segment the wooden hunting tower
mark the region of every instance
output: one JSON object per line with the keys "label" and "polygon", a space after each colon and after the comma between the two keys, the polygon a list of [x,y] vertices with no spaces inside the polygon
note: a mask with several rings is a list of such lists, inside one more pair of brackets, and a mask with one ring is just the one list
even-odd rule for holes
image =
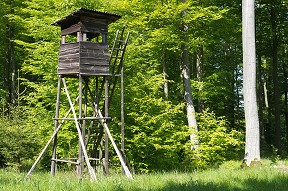
{"label": "wooden hunting tower", "polygon": [[[51,164],[51,174],[55,176],[56,170],[56,164],[64,162],[75,164],[77,168],[77,176],[82,177],[85,162],[92,180],[96,180],[94,169],[97,165],[102,164],[104,173],[108,173],[109,154],[108,149],[109,148],[108,141],[110,140],[120,161],[123,170],[128,177],[133,178],[127,166],[124,151],[124,124],[123,63],[123,59],[129,37],[129,31],[124,39],[124,28],[120,33],[118,29],[111,50],[108,46],[108,25],[122,17],[118,15],[81,8],[53,24],[61,27],[61,43],[59,52],[58,69],[58,87],[56,105],[56,112],[54,120],[54,133],[26,176],[31,174],[37,163],[50,143],[54,140]],[[56,150],[57,144],[57,133],[64,122],[69,120],[74,121],[78,134],[79,139],[78,158],[57,158],[57,154]],[[109,109],[113,95],[116,89],[117,80],[120,76],[121,80],[121,113],[121,132],[122,136],[121,143],[121,150],[118,149],[108,127],[109,113]],[[66,83],[71,78],[78,78],[79,82],[78,95],[73,104]],[[60,110],[62,84],[69,104],[70,108],[65,115],[61,115]],[[75,107],[77,102],[79,107]],[[91,164],[94,164],[93,168]]]}
{"label": "wooden hunting tower", "polygon": [[[54,25],[61,27],[61,33],[62,39],[60,47],[58,70],[58,74],[71,75],[75,75],[79,74],[86,75],[102,75],[109,74],[109,65],[108,44],[107,40],[108,30],[108,25],[113,22],[121,18],[119,15],[112,14],[88,10],[82,8],[78,10],[58,21]],[[75,42],[67,42],[66,37],[71,35],[77,37]]]}

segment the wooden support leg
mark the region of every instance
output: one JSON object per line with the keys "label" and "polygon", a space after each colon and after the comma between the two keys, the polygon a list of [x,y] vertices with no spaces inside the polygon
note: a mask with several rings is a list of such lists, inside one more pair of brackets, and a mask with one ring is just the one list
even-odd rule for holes
{"label": "wooden support leg", "polygon": [[107,124],[106,125],[104,118],[103,120],[103,116],[100,110],[98,110],[98,114],[100,118],[100,122],[103,126],[111,142],[113,147],[116,152],[116,154],[117,154],[120,161],[121,165],[124,170],[127,177],[131,179],[133,179],[132,175],[126,164],[124,159],[113,138],[111,134]]}
{"label": "wooden support leg", "polygon": [[[55,165],[57,165],[55,160],[57,156],[56,155],[57,139],[57,132],[54,137],[53,148],[52,153],[51,170],[51,174],[53,177],[56,173],[56,170],[57,166]],[[58,85],[57,92],[56,107],[55,118],[59,118],[60,99],[61,89],[61,78],[62,78],[59,74],[58,79]],[[54,133],[58,127],[58,121],[59,120],[55,119],[54,124]]]}
{"label": "wooden support leg", "polygon": [[62,78],[62,82],[64,86],[65,92],[67,97],[73,114],[76,127],[76,128],[78,132],[79,139],[81,147],[83,152],[84,158],[86,162],[87,167],[90,174],[91,179],[94,181],[98,180],[96,178],[96,176],[94,170],[91,165],[89,160],[85,146],[85,145],[84,141],[82,137],[82,133],[78,122],[76,113],[72,102],[68,91],[66,83],[64,78]]}
{"label": "wooden support leg", "polygon": [[[63,124],[64,124],[65,120],[63,119],[57,128],[58,129],[55,129],[53,134],[47,143],[44,148],[41,152],[37,158],[29,171],[26,176],[26,178],[30,176],[32,173],[32,172],[35,168],[37,164],[40,160],[46,150],[50,144],[57,134]],[[64,118],[67,118],[71,111],[72,111],[71,107],[68,112],[66,114]],[[77,102],[78,98],[78,96],[76,100]],[[74,107],[74,104],[71,105]]]}
{"label": "wooden support leg", "polygon": [[[83,173],[84,167],[84,163],[83,150],[81,146],[80,139],[79,141],[78,158],[78,164],[76,168],[78,178],[81,178]],[[83,96],[82,98],[83,92],[83,79],[81,75],[79,75],[79,118],[81,119],[82,117],[82,102]],[[84,141],[84,137],[85,130],[83,126],[83,122],[82,119],[79,124],[79,127],[81,131],[81,136]]]}
{"label": "wooden support leg", "polygon": [[[107,132],[105,130],[105,153],[104,170],[105,174],[109,174],[109,140]],[[109,84],[108,77],[105,77],[105,107],[104,111],[105,113],[105,117],[108,117],[108,112],[109,102],[108,104],[109,96],[108,98]],[[106,120],[106,124],[108,124],[107,122],[107,118]]]}
{"label": "wooden support leg", "polygon": [[[123,65],[121,68],[121,151],[124,157],[125,152],[124,154],[125,148],[125,141],[124,137],[125,139],[124,122],[124,80],[123,69]],[[123,168],[122,169],[122,174],[125,174],[125,172]],[[126,161],[125,162],[126,164]]]}
{"label": "wooden support leg", "polygon": [[[68,117],[68,116],[72,110],[72,106],[73,108],[75,104],[74,102],[72,105],[65,115],[64,118],[59,125],[56,130],[54,130],[53,134],[39,155],[33,164],[31,168],[28,173],[27,172],[26,178],[30,176],[35,168],[37,164],[40,160],[44,153],[47,149],[50,144],[54,139],[54,138],[57,134],[61,127],[64,123],[65,121],[64,119]],[[79,96],[77,97],[75,102],[77,102],[79,98]]]}

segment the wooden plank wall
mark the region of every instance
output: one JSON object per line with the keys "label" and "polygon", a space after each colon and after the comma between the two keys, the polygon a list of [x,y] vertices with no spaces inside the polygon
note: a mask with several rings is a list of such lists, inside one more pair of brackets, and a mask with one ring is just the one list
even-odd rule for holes
{"label": "wooden plank wall", "polygon": [[94,75],[105,74],[109,73],[109,64],[108,45],[91,42],[86,42],[82,41],[77,43],[73,43],[61,44],[60,49],[58,67],[58,74],[71,74],[71,75],[75,74]]}
{"label": "wooden plank wall", "polygon": [[61,44],[60,47],[59,55],[58,68],[58,74],[70,74],[79,73],[79,67],[80,59],[79,55],[80,55],[79,43],[68,43],[66,44]]}
{"label": "wooden plank wall", "polygon": [[109,45],[90,42],[80,42],[80,73],[88,75],[102,74],[106,74],[109,73],[109,59],[108,50],[108,46]]}

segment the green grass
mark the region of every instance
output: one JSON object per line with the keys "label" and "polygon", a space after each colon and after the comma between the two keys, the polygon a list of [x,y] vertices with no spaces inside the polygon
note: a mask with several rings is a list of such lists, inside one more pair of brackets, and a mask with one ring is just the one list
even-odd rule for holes
{"label": "green grass", "polygon": [[27,191],[76,191],[109,190],[113,191],[136,190],[140,191],[145,190],[169,190],[173,191],[177,190],[184,191],[224,191],[228,190],[239,191],[251,191],[255,190],[264,191],[288,191],[288,174],[285,162],[278,163],[277,165],[273,164],[269,161],[262,161],[262,165],[257,167],[241,169],[240,167],[240,162],[227,162],[218,168],[202,171],[198,171],[186,173],[180,172],[168,172],[148,174],[135,175],[133,180],[129,180],[124,176],[116,174],[104,177],[103,175],[97,175],[98,181],[96,182],[91,182],[88,177],[81,180],[77,179],[72,172],[64,172],[58,173],[55,177],[51,177],[49,172],[35,172],[27,179],[25,179],[25,173],[20,173],[16,171],[4,169],[0,170],[0,190],[3,191]]}

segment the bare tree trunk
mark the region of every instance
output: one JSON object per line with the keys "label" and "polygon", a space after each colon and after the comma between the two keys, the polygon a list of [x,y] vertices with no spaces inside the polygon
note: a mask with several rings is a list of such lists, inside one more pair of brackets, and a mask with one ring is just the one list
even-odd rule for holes
{"label": "bare tree trunk", "polygon": [[[283,66],[284,82],[284,103],[285,117],[285,121],[286,137],[286,145],[288,142],[288,104],[287,106],[288,102],[288,90],[287,92],[288,86],[288,82],[287,78],[288,78],[286,62],[287,62],[286,59],[283,59]],[[283,51],[283,58],[285,58],[286,53],[287,55],[287,51],[286,46]]]}
{"label": "bare tree trunk", "polygon": [[[9,35],[10,41],[10,60],[12,72],[11,75],[11,100],[13,105],[16,105],[16,69],[15,56],[14,39],[14,33],[15,33],[14,29],[14,25],[12,22],[10,25],[10,37]],[[11,0],[11,11],[10,11],[13,16],[14,13],[14,0]]]}
{"label": "bare tree trunk", "polygon": [[[6,32],[7,44],[6,53],[5,57],[6,57],[4,77],[4,87],[8,94],[7,98],[6,99],[8,103],[13,103],[11,104],[16,105],[16,68],[15,57],[14,38],[14,25],[12,22],[8,21],[6,27]],[[14,13],[14,0],[11,0],[9,14],[13,15]]]}
{"label": "bare tree trunk", "polygon": [[10,73],[11,69],[10,64],[10,33],[10,26],[11,25],[7,24],[6,29],[6,37],[8,42],[6,50],[5,61],[5,66],[4,71],[5,69],[4,76],[4,87],[7,92],[8,96],[7,95],[6,100],[9,104],[11,101],[11,96],[10,92],[11,88],[11,82]]}
{"label": "bare tree trunk", "polygon": [[[258,43],[260,48],[257,54],[257,73],[258,71],[257,80],[257,94],[258,108],[259,120],[259,124],[261,140],[265,141],[265,129],[264,122],[263,103],[263,89],[262,70],[262,54],[261,47],[263,46],[262,43],[262,32],[260,29],[258,38],[259,43]],[[262,27],[261,23],[258,24],[259,29],[263,28]],[[261,3],[261,1],[258,2]]]}
{"label": "bare tree trunk", "polygon": [[245,119],[246,127],[245,154],[245,158],[247,166],[250,166],[251,161],[256,160],[260,160],[260,140],[259,123],[257,106],[256,93],[256,59],[255,36],[255,17],[254,0],[242,0],[242,20],[243,26],[242,30],[243,46],[243,91],[244,101]]}
{"label": "bare tree trunk", "polygon": [[275,118],[275,144],[277,149],[277,153],[280,154],[282,153],[281,142],[281,133],[280,118],[279,93],[279,89],[278,70],[278,59],[277,55],[278,51],[278,45],[276,23],[276,14],[274,5],[272,3],[270,15],[271,24],[272,32],[272,78],[273,82],[274,100],[274,106],[275,114],[274,112]]}
{"label": "bare tree trunk", "polygon": [[[184,97],[186,104],[186,109],[188,122],[188,126],[192,131],[190,135],[190,140],[192,144],[191,150],[192,148],[192,150],[198,147],[198,134],[197,136],[198,129],[196,121],[196,115],[195,110],[192,99],[192,92],[190,78],[190,69],[189,56],[188,47],[186,43],[187,41],[188,43],[188,27],[187,23],[183,23],[183,42],[181,46],[182,53],[181,70],[182,77],[184,86]],[[182,14],[184,18],[186,14],[186,10],[185,9]],[[187,2],[185,1],[187,0],[182,0],[183,3]]]}
{"label": "bare tree trunk", "polygon": [[[196,56],[196,77],[198,81],[199,82],[201,83],[203,80],[203,45],[199,45],[198,50]],[[198,98],[198,108],[200,113],[203,113],[204,111],[204,103],[202,99],[200,98]],[[203,84],[200,84],[199,91],[200,95],[203,90]]]}
{"label": "bare tree trunk", "polygon": [[286,134],[286,145],[288,142],[288,105],[287,107],[288,102],[288,98],[287,85],[287,78],[288,76],[286,71],[285,74],[285,86],[286,86],[284,94],[285,96],[284,100],[285,102],[285,118]]}
{"label": "bare tree trunk", "polygon": [[165,99],[168,100],[168,94],[169,96],[168,89],[168,78],[166,66],[166,54],[164,49],[163,52],[162,58],[163,68],[163,86]]}
{"label": "bare tree trunk", "polygon": [[[238,85],[238,82],[237,82],[239,78],[240,74],[239,75],[240,66],[237,64],[235,72],[235,76],[234,79],[236,87],[237,102],[236,106],[237,110],[236,109],[234,120],[235,118],[234,126],[236,123],[237,130],[240,130],[240,124],[239,126],[240,121],[240,117],[238,116],[242,115],[240,113],[241,97],[240,88]],[[236,52],[236,47],[235,50]]]}
{"label": "bare tree trunk", "polygon": [[261,139],[265,140],[265,134],[264,136],[265,129],[263,121],[264,117],[263,112],[263,98],[262,91],[263,93],[262,78],[262,71],[261,67],[262,61],[262,56],[259,52],[258,57],[258,81],[257,92],[258,92],[257,96],[258,100],[259,118],[259,123]]}

